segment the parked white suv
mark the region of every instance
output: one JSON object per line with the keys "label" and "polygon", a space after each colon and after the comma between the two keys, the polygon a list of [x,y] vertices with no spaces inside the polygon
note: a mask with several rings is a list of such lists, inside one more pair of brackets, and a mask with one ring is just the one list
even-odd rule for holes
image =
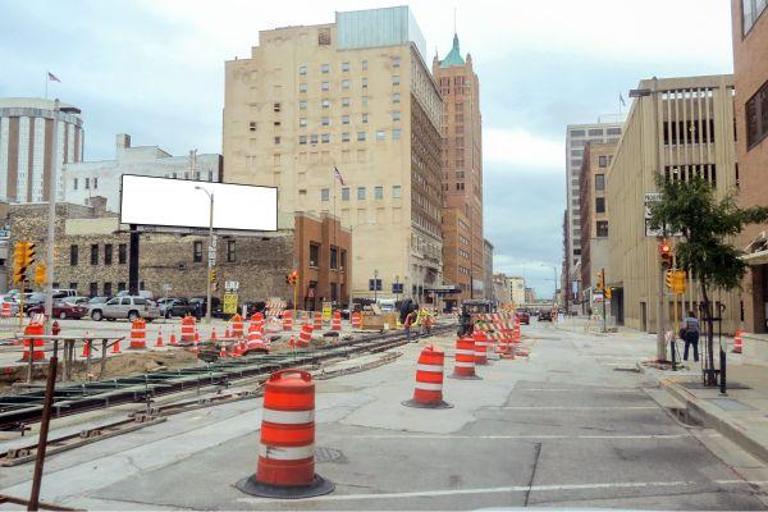
{"label": "parked white suv", "polygon": [[103,319],[111,320],[122,319],[127,319],[132,321],[140,317],[150,321],[161,316],[160,312],[156,304],[152,301],[143,297],[135,296],[123,296],[113,298],[104,303],[92,305],[89,309],[89,316],[94,320],[99,321]]}

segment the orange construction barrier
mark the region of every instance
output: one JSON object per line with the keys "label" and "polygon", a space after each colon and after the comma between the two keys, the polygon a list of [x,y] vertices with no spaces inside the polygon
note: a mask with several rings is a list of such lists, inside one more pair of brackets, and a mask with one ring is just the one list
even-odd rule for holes
{"label": "orange construction barrier", "polygon": [[236,313],[231,320],[232,324],[231,337],[236,338],[242,338],[244,335],[244,323],[242,317]]}
{"label": "orange construction barrier", "polygon": [[[82,350],[81,357],[86,358],[90,357],[91,353],[91,340],[87,338],[84,342]],[[88,332],[86,332],[86,336],[88,336]]]}
{"label": "orange construction barrier", "polygon": [[118,338],[114,343],[112,346],[112,354],[119,354],[121,353],[120,344],[120,339]]}
{"label": "orange construction barrier", "polygon": [[210,337],[210,341],[216,342],[218,338],[217,337],[215,326],[214,328],[213,326],[211,332]]}
{"label": "orange construction barrier", "polygon": [[305,322],[302,326],[299,336],[299,346],[304,347],[309,346],[312,338],[313,326]]}
{"label": "orange construction barrier", "polygon": [[357,311],[355,311],[351,313],[351,322],[353,329],[360,329],[362,326],[362,317],[361,312]]}
{"label": "orange construction barrier", "polygon": [[488,342],[488,338],[484,332],[480,331],[476,331],[473,333],[474,347],[474,361],[475,365],[488,365],[487,352]]}
{"label": "orange construction barrier", "polygon": [[251,328],[254,328],[263,334],[264,332],[264,315],[260,312],[256,312],[250,317],[249,329],[249,333],[251,332]]}
{"label": "orange construction barrier", "polygon": [[165,346],[164,345],[162,334],[162,329],[159,329],[155,344],[156,349],[157,348],[161,348]]}
{"label": "orange construction barrier", "polygon": [[196,320],[194,316],[188,315],[183,317],[181,323],[181,343],[193,343],[195,339],[196,329]]}
{"label": "orange construction barrier", "polygon": [[44,345],[44,340],[40,338],[35,338],[36,335],[44,335],[44,324],[36,322],[32,322],[24,327],[24,336],[23,343],[24,349],[21,361],[25,362],[32,361],[36,362],[45,360],[45,354],[42,349]]}
{"label": "orange construction barrier", "polygon": [[453,406],[444,401],[442,390],[443,386],[444,352],[437,347],[433,346],[426,346],[422,351],[418,359],[416,377],[416,383],[412,400],[402,402],[402,404],[410,407],[425,408],[449,408]]}
{"label": "orange construction barrier", "polygon": [[456,343],[454,372],[450,377],[461,379],[481,379],[475,373],[475,343],[473,338],[467,337],[457,339]]}
{"label": "orange construction barrier", "polygon": [[309,372],[290,369],[274,372],[265,384],[258,463],[256,473],[239,481],[236,486],[240,491],[257,496],[275,498],[305,498],[329,493],[334,490],[334,484],[315,473],[314,445],[315,437],[315,386]]}
{"label": "orange construction barrier", "polygon": [[134,350],[141,349],[146,349],[146,321],[141,318],[137,318],[132,323],[130,336],[131,336],[129,348]]}
{"label": "orange construction barrier", "polygon": [[284,331],[289,331],[293,330],[293,315],[291,310],[285,310],[282,315],[282,327]]}
{"label": "orange construction barrier", "polygon": [[313,328],[316,330],[321,330],[323,325],[322,313],[319,311],[315,311],[314,314],[314,319]]}
{"label": "orange construction barrier", "polygon": [[170,337],[170,345],[174,346],[178,345],[176,335],[175,337],[175,332],[172,331]]}
{"label": "orange construction barrier", "polygon": [[268,343],[264,341],[262,333],[254,322],[251,322],[249,326],[248,337],[247,343],[243,349],[241,349],[244,355],[251,351],[268,352],[270,348]]}
{"label": "orange construction barrier", "polygon": [[341,312],[338,310],[334,310],[331,325],[331,330],[334,331],[341,331],[342,329],[342,325]]}
{"label": "orange construction barrier", "polygon": [[2,308],[0,311],[0,318],[11,318],[12,315],[10,303],[6,302],[2,302]]}
{"label": "orange construction barrier", "polygon": [[743,353],[743,342],[742,333],[741,329],[737,329],[734,336],[734,346],[732,352],[735,353]]}

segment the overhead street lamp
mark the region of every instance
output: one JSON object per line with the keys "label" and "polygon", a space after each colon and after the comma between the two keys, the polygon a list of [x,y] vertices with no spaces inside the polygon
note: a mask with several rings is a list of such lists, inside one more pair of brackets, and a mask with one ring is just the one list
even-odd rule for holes
{"label": "overhead street lamp", "polygon": [[[55,233],[55,221],[57,186],[59,177],[58,146],[58,130],[59,118],[62,113],[67,114],[80,114],[81,110],[72,106],[60,107],[60,101],[57,97],[54,102],[52,135],[53,141],[52,150],[53,160],[53,167],[49,181],[49,195],[48,200],[49,204],[48,219],[47,248],[46,262],[47,272],[47,279],[45,303],[46,327],[46,333],[51,334],[53,311],[54,255]],[[24,292],[22,283],[22,293]]]}
{"label": "overhead street lamp", "polygon": [[208,195],[210,201],[209,212],[209,223],[208,246],[208,262],[207,283],[206,306],[206,323],[210,324],[211,320],[212,300],[212,284],[211,280],[213,267],[215,261],[216,249],[213,237],[213,229],[214,195],[212,191],[200,186],[195,186],[195,190],[200,190],[204,192]]}

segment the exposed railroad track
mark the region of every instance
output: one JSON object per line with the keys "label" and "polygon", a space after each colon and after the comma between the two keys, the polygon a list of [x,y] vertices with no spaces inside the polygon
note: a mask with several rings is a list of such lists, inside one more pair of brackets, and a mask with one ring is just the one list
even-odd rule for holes
{"label": "exposed railroad track", "polygon": [[[150,403],[153,397],[185,392],[210,386],[227,386],[232,382],[248,378],[266,377],[272,372],[286,367],[315,365],[330,359],[347,358],[355,354],[383,351],[406,343],[405,334],[400,331],[392,333],[377,333],[352,340],[342,341],[312,350],[302,350],[273,354],[263,354],[200,364],[194,366],[172,370],[159,371],[124,377],[81,383],[70,383],[55,386],[52,417],[56,418],[127,403]],[[28,425],[41,420],[45,390],[40,389],[28,392],[0,396],[0,431],[24,431]],[[433,334],[449,332],[456,327],[452,324],[436,326],[433,330]]]}

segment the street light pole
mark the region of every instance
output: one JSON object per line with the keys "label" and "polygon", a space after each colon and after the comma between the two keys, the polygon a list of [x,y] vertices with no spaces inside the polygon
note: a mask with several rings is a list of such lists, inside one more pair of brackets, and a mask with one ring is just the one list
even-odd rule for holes
{"label": "street light pole", "polygon": [[203,187],[197,186],[194,189],[204,191],[208,196],[210,201],[209,212],[208,254],[207,290],[206,299],[206,323],[211,324],[212,296],[212,284],[211,280],[214,261],[216,250],[214,246],[213,237],[214,193]]}
{"label": "street light pole", "polygon": [[375,303],[377,301],[378,281],[378,270],[374,270],[374,281],[373,285],[374,291],[374,299]]}

